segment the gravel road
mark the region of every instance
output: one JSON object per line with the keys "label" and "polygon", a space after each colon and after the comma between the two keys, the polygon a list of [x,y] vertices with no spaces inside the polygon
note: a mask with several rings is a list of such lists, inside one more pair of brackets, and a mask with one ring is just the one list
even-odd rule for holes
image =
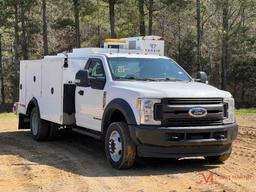
{"label": "gravel road", "polygon": [[64,192],[73,191],[122,191],[151,192],[162,191],[168,192],[179,191],[239,191],[243,192],[250,191],[256,191],[256,116],[240,116],[237,118],[240,126],[238,138],[233,145],[233,152],[231,158],[223,164],[219,165],[209,164],[205,162],[203,158],[189,158],[176,161],[172,160],[165,160],[153,159],[139,160],[133,169],[120,171],[112,168],[106,160],[102,145],[96,141],[88,137],[70,133],[63,132],[60,138],[56,141],[38,143],[32,140],[30,132],[17,130],[17,119],[13,116],[9,116],[5,118],[0,118],[0,191],[10,192],[19,191],[33,192],[40,191],[60,191]]}

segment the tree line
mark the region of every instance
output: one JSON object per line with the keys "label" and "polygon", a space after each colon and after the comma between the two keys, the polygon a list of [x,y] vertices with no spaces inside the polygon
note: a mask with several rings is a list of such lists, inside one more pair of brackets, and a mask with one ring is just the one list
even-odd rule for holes
{"label": "tree line", "polygon": [[157,35],[162,36],[165,40],[166,55],[173,58],[193,76],[197,71],[202,70],[209,74],[210,84],[231,92],[237,101],[237,106],[244,107],[256,106],[256,28],[256,0],[128,0],[61,0],[57,1],[51,0],[0,0],[0,103],[12,103],[18,100],[19,76],[19,60],[36,59],[41,58],[45,55],[50,55],[65,51],[70,51],[74,48],[85,47],[99,47],[106,37],[119,38],[132,36]]}

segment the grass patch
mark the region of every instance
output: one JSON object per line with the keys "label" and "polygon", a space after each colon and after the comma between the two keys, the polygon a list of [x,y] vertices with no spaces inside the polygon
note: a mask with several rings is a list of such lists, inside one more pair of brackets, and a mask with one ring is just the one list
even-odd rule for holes
{"label": "grass patch", "polygon": [[256,108],[249,108],[247,109],[240,109],[236,110],[236,114],[239,115],[256,115]]}
{"label": "grass patch", "polygon": [[0,113],[0,119],[7,119],[14,118],[17,116],[13,113]]}

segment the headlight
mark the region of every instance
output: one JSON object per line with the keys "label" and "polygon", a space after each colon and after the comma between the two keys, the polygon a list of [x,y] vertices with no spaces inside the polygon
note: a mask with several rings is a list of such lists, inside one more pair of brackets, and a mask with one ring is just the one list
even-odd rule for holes
{"label": "headlight", "polygon": [[140,114],[140,124],[156,125],[160,125],[162,123],[159,121],[155,121],[154,118],[154,105],[157,103],[161,103],[161,100],[159,99],[151,99],[143,98],[141,99],[137,99],[137,109],[139,110]]}
{"label": "headlight", "polygon": [[226,117],[223,122],[224,124],[228,124],[236,122],[235,121],[235,103],[233,98],[224,98],[224,103],[226,107],[224,108],[226,108],[225,111],[227,114],[225,115]]}

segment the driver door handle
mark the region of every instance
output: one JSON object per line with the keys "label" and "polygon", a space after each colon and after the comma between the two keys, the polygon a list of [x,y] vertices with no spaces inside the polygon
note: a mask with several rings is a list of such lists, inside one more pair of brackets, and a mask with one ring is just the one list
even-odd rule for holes
{"label": "driver door handle", "polygon": [[85,91],[81,90],[77,93],[80,95],[84,95],[84,92]]}

